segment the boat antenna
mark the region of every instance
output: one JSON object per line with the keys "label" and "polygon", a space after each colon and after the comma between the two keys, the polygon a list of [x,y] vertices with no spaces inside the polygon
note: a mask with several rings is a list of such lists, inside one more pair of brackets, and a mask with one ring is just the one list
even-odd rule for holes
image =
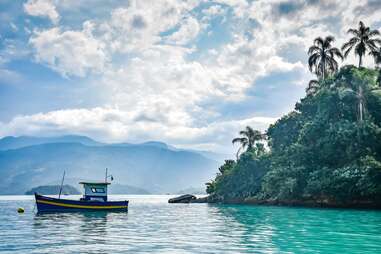
{"label": "boat antenna", "polygon": [[63,175],[62,179],[59,193],[59,197],[58,198],[60,199],[61,194],[63,186],[65,175],[65,169]]}
{"label": "boat antenna", "polygon": [[110,176],[110,180],[113,181],[113,179],[114,179],[112,175],[108,175],[108,168],[106,168],[105,179],[105,183],[107,183],[107,180]]}

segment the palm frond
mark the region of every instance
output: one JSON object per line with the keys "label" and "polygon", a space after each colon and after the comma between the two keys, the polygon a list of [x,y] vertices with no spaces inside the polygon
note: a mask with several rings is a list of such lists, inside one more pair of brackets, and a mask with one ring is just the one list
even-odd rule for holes
{"label": "palm frond", "polygon": [[326,36],[325,41],[329,43],[329,44],[335,41],[335,37],[333,36]]}
{"label": "palm frond", "polygon": [[321,50],[318,46],[314,45],[313,45],[309,48],[308,52],[308,55],[313,55],[311,54],[316,53],[320,51]]}
{"label": "palm frond", "polygon": [[324,41],[322,37],[318,37],[314,39],[314,44],[318,46],[323,46],[324,42]]}
{"label": "palm frond", "polygon": [[353,47],[356,43],[358,41],[354,42],[356,41],[352,39],[354,39],[353,37],[351,40],[347,42],[342,45],[341,50],[344,51],[348,48]]}
{"label": "palm frond", "polygon": [[358,30],[354,29],[350,29],[346,32],[349,34],[351,34],[357,37],[361,36],[360,35],[360,32]]}
{"label": "palm frond", "polygon": [[246,130],[242,130],[244,131],[241,131],[238,133],[246,139],[248,139],[250,135]]}
{"label": "palm frond", "polygon": [[239,143],[243,144],[247,139],[242,137],[240,138],[235,138],[232,140],[232,144]]}
{"label": "palm frond", "polygon": [[379,44],[381,47],[381,39],[377,38],[369,40],[371,41],[375,44]]}
{"label": "palm frond", "polygon": [[368,50],[370,52],[377,50],[378,47],[372,43],[367,43],[365,44],[366,50]]}
{"label": "palm frond", "polygon": [[334,37],[332,36],[326,36],[325,40],[324,38],[323,49],[327,49],[331,48],[331,44],[334,40]]}
{"label": "palm frond", "polygon": [[314,53],[314,54],[310,56],[308,60],[309,64],[309,66],[315,65],[317,60],[320,58],[320,54],[318,53]]}
{"label": "palm frond", "polygon": [[335,55],[336,56],[340,58],[342,61],[344,57],[343,56],[341,52],[338,48],[332,48],[330,49],[329,49],[328,53],[330,54],[333,59]]}
{"label": "palm frond", "polygon": [[250,126],[246,126],[246,131],[250,134],[248,135],[252,135],[254,132],[254,131]]}
{"label": "palm frond", "polygon": [[379,48],[379,49],[371,51],[370,53],[369,51],[369,55],[373,56],[374,60],[376,64],[381,64],[381,48]]}
{"label": "palm frond", "polygon": [[373,30],[369,32],[368,36],[371,37],[377,36],[381,35],[379,31],[377,30]]}
{"label": "palm frond", "polygon": [[[345,50],[344,53],[344,57],[346,58],[349,54],[352,49],[355,45],[356,44],[351,44],[347,47],[345,43],[342,48],[342,50]],[[346,50],[345,49],[346,47]]]}
{"label": "palm frond", "polygon": [[361,29],[365,29],[365,26],[363,22],[361,20],[359,23],[359,28]]}
{"label": "palm frond", "polygon": [[331,74],[332,74],[336,72],[337,72],[338,68],[338,64],[336,60],[332,58],[330,58],[330,60],[328,62],[329,67],[328,67],[330,75]]}

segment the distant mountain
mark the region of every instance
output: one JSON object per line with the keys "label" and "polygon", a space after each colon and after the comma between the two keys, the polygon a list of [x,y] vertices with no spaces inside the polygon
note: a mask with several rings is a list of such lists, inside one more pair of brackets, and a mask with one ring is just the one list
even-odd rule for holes
{"label": "distant mountain", "polygon": [[0,139],[0,150],[16,149],[34,145],[46,144],[51,143],[77,143],[85,145],[92,146],[102,145],[103,144],[89,138],[85,136],[67,135],[68,136],[50,137],[40,137],[22,136],[18,137],[8,136]]}
{"label": "distant mountain", "polygon": [[[25,195],[32,195],[35,193],[36,193],[44,195],[58,195],[60,191],[60,185],[45,185],[41,186],[35,187],[25,192]],[[81,192],[74,187],[70,185],[63,185],[62,188],[61,194],[64,195],[74,195],[81,194]]]}
{"label": "distant mountain", "polygon": [[43,137],[21,136],[17,137],[11,136],[7,136],[0,139],[0,150],[16,149],[34,145],[46,144],[51,143],[77,143],[82,144],[88,146],[117,146],[121,147],[142,146],[152,146],[160,148],[167,149],[174,151],[185,151],[192,152],[200,154],[205,157],[219,162],[223,162],[227,157],[228,159],[230,155],[208,151],[189,149],[176,148],[163,142],[157,141],[149,141],[141,143],[136,144],[130,143],[113,143],[109,144],[96,141],[90,138],[85,136],[75,135],[64,135],[66,136],[50,137]]}
{"label": "distant mountain", "polygon": [[185,189],[184,189],[177,192],[176,194],[186,194],[201,195],[205,195],[206,193],[206,192],[205,188],[200,188],[190,187]]}
{"label": "distant mountain", "polygon": [[129,143],[116,143],[110,144],[108,145],[115,146],[123,147],[134,146],[152,146],[165,149],[168,149],[169,147],[166,143],[162,142],[154,141],[149,141],[147,142],[135,144]]}
{"label": "distant mountain", "polygon": [[190,150],[186,150],[188,151],[197,153],[207,158],[209,158],[219,162],[222,164],[226,159],[235,159],[234,156],[226,154],[212,152],[210,151],[206,151]]}
{"label": "distant mountain", "polygon": [[[85,137],[77,136],[66,136],[54,138],[39,138],[31,137],[5,138],[0,140],[0,147],[4,150],[0,152],[0,194],[23,194],[32,187],[54,183],[58,184],[65,169],[67,178],[64,183],[75,185],[80,180],[103,180],[105,167],[109,168],[109,172],[114,176],[113,188],[110,189],[110,193],[130,194],[159,193],[174,193],[192,186],[202,189],[205,182],[210,180],[215,174],[219,162],[196,152],[183,150],[175,151],[170,149],[166,144],[158,142],[148,142],[141,144],[103,144]],[[39,144],[46,141],[47,143]]]}
{"label": "distant mountain", "polygon": [[150,192],[142,188],[137,187],[129,185],[113,184],[112,184],[109,189],[109,193],[112,194],[151,194]]}
{"label": "distant mountain", "polygon": [[147,142],[142,143],[139,145],[150,146],[154,146],[159,148],[168,149],[169,147],[166,143],[162,142],[154,141],[149,141]]}

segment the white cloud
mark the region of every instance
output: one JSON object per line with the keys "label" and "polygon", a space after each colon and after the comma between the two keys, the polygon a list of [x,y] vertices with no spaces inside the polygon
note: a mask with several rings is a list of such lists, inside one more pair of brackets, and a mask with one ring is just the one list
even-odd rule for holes
{"label": "white cloud", "polygon": [[[109,102],[91,110],[86,109],[57,111],[14,119],[8,126],[23,126],[23,121],[32,121],[27,130],[13,127],[14,132],[42,133],[71,132],[114,140],[160,139],[174,144],[223,149],[220,143],[230,144],[231,137],[245,124],[252,124],[263,129],[274,118],[259,118],[255,117],[244,120],[224,120],[223,112],[216,111],[212,106],[221,100],[238,102],[244,98],[246,90],[252,86],[256,79],[272,72],[288,72],[300,68],[300,62],[292,63],[277,55],[277,51],[268,44],[267,38],[258,36],[255,41],[245,37],[245,30],[234,31],[235,35],[232,41],[214,50],[212,54],[205,58],[191,60],[187,58],[198,49],[182,47],[197,36],[201,28],[197,20],[188,13],[196,4],[169,1],[165,6],[154,1],[149,3],[143,2],[134,2],[126,8],[119,8],[113,11],[109,20],[97,24],[93,27],[88,24],[82,31],[62,31],[58,27],[36,33],[30,41],[36,52],[37,59],[64,75],[85,76],[87,72],[97,71],[101,73],[99,81],[104,86],[98,91]],[[163,39],[159,34],[177,27],[180,28]],[[211,13],[216,14],[221,11],[211,9]],[[110,64],[105,66],[106,59],[110,59]],[[116,57],[120,59],[114,63],[112,59]],[[80,121],[72,115],[80,115]],[[126,56],[121,61],[120,56]]]}
{"label": "white cloud", "polygon": [[[238,104],[247,98],[247,93],[255,86],[258,79],[280,73],[291,78],[283,82],[285,86],[306,85],[309,78],[306,51],[315,37],[333,34],[337,39],[336,46],[340,46],[348,38],[345,31],[362,19],[370,25],[379,22],[379,12],[366,1],[282,1],[274,0],[242,1],[221,0],[206,9],[198,10],[199,1],[164,1],[149,0],[145,1],[130,1],[129,5],[115,8],[107,18],[85,22],[82,30],[74,30],[67,24],[33,33],[30,42],[35,50],[36,59],[63,75],[95,78],[91,75],[96,73],[97,93],[102,94],[103,102],[93,109],[64,110],[16,117],[9,123],[2,123],[0,135],[19,134],[48,134],[77,133],[112,141],[157,139],[184,146],[224,149],[239,129],[247,125],[264,129],[274,118],[258,118],[255,109],[244,120],[239,115],[227,117],[223,109],[218,108],[221,102]],[[207,41],[207,46],[217,44],[212,48],[205,47],[198,39],[210,20],[209,16],[221,15],[230,23],[215,30],[213,26],[208,27],[216,37],[221,36],[219,29],[227,29],[223,43]],[[57,6],[69,12],[71,0]],[[58,12],[56,17],[35,11],[33,15],[44,15],[59,20]],[[356,63],[354,57],[346,62]],[[41,1],[28,1],[35,4]],[[282,107],[289,109],[288,104]]]}
{"label": "white cloud", "polygon": [[[204,16],[202,17],[201,21],[207,26],[209,25],[211,20],[216,17],[223,17],[223,19],[221,22],[221,23],[225,23],[227,19],[227,8],[223,7],[222,5],[216,4],[215,5],[211,5],[211,6],[201,11]],[[211,30],[207,33],[211,34],[212,32],[212,30]]]}
{"label": "white cloud", "polygon": [[[198,1],[172,1],[174,0],[160,1],[148,0],[146,1],[132,1],[128,7],[118,8],[112,12],[110,20],[100,26],[100,30],[103,34],[102,39],[108,43],[114,52],[129,52],[147,48],[161,41],[160,33],[164,32],[180,24],[183,19],[191,9],[198,5]],[[194,33],[196,20],[189,20],[191,27],[191,32]]]}
{"label": "white cloud", "polygon": [[203,10],[202,13],[209,16],[216,16],[225,14],[225,9],[220,5],[213,5],[208,8]]}
{"label": "white cloud", "polygon": [[[340,48],[343,43],[348,40],[349,36],[346,32],[350,27],[357,27],[360,20],[364,21],[369,26],[376,24],[379,20],[379,13],[381,9],[381,4],[377,4],[377,1],[368,1],[364,0],[354,1],[289,1],[267,0],[260,0],[254,2],[247,10],[246,15],[250,18],[254,19],[260,24],[252,30],[256,37],[267,38],[265,43],[259,43],[262,45],[267,45],[279,51],[288,44],[293,43],[298,43],[300,47],[294,49],[304,54],[304,63],[307,63],[307,49],[313,42],[316,37],[321,36],[333,35],[336,39],[335,46]],[[356,63],[355,57],[351,56],[344,63]],[[366,65],[372,65],[371,61],[367,57]]]}
{"label": "white cloud", "polygon": [[234,121],[213,122],[203,126],[189,126],[185,125],[180,122],[173,122],[169,124],[162,122],[142,122],[136,121],[136,115],[114,108],[104,108],[98,107],[90,109],[73,109],[54,111],[26,116],[17,116],[7,123],[0,123],[0,136],[25,134],[26,135],[52,136],[56,135],[73,134],[87,135],[96,139],[107,142],[121,142],[126,141],[141,142],[145,140],[162,140],[181,147],[209,149],[225,152],[229,151],[233,148],[230,143],[231,139],[243,128],[248,125],[258,129],[263,130],[277,119],[266,117],[256,117]]}
{"label": "white cloud", "polygon": [[247,39],[244,35],[237,33],[233,41],[221,47],[218,53],[214,52],[205,60],[204,64],[216,80],[215,85],[226,95],[225,100],[237,101],[244,99],[246,90],[254,85],[256,80],[261,77],[269,75],[274,72],[290,72],[301,68],[304,66],[299,62],[292,63],[281,57],[277,56],[276,48],[272,46],[266,37],[257,36],[254,40]]}
{"label": "white cloud", "polygon": [[236,17],[237,16],[239,18],[243,18],[246,14],[247,16],[247,11],[250,6],[250,4],[248,1],[244,0],[216,0],[215,3],[224,4],[229,6],[233,8],[233,11]]}
{"label": "white cloud", "polygon": [[54,28],[39,32],[35,32],[29,42],[34,48],[36,61],[47,65],[64,76],[75,76],[84,77],[89,72],[94,72],[96,73],[102,71],[107,61],[107,57],[104,51],[104,44],[93,37],[92,32],[92,22],[85,22],[82,31],[63,31],[59,28]]}
{"label": "white cloud", "polygon": [[198,22],[195,18],[191,17],[187,17],[182,23],[179,29],[175,32],[166,38],[168,42],[180,45],[184,45],[188,43],[195,38],[198,34],[200,30],[200,26]]}
{"label": "white cloud", "polygon": [[27,0],[29,1],[24,4],[24,9],[26,13],[32,16],[40,16],[47,17],[55,24],[59,21],[60,17],[52,0]]}
{"label": "white cloud", "polygon": [[198,62],[186,61],[185,59],[190,50],[182,47],[168,46],[156,46],[143,51],[137,56],[133,58],[120,68],[108,70],[105,74],[102,81],[109,92],[109,97],[113,104],[124,110],[135,111],[137,115],[157,121],[162,121],[168,124],[177,122],[186,125],[194,124],[198,119],[201,112],[197,104],[211,97],[227,96],[215,84],[218,82],[213,78],[214,74]]}

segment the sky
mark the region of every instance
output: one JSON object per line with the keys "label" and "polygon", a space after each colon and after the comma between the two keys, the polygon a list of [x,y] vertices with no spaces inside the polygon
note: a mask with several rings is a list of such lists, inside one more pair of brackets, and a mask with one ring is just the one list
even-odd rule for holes
{"label": "sky", "polygon": [[[231,141],[247,125],[263,131],[280,117],[292,110],[296,102],[305,95],[305,89],[310,79],[315,78],[307,69],[307,50],[317,36],[333,35],[336,39],[335,46],[340,47],[349,37],[347,30],[358,25],[360,20],[373,29],[381,29],[381,0],[344,1],[340,0],[321,1],[317,0],[297,1],[261,0],[251,1],[239,0],[201,1],[149,0],[130,1],[114,0],[0,0],[0,137],[12,135],[51,136],[70,134],[85,135],[103,142],[129,142],[136,143],[151,140],[161,141],[180,147],[231,153],[237,148],[232,146]],[[355,56],[351,55],[341,64],[357,64]],[[364,64],[372,67],[373,63],[368,56]]]}

